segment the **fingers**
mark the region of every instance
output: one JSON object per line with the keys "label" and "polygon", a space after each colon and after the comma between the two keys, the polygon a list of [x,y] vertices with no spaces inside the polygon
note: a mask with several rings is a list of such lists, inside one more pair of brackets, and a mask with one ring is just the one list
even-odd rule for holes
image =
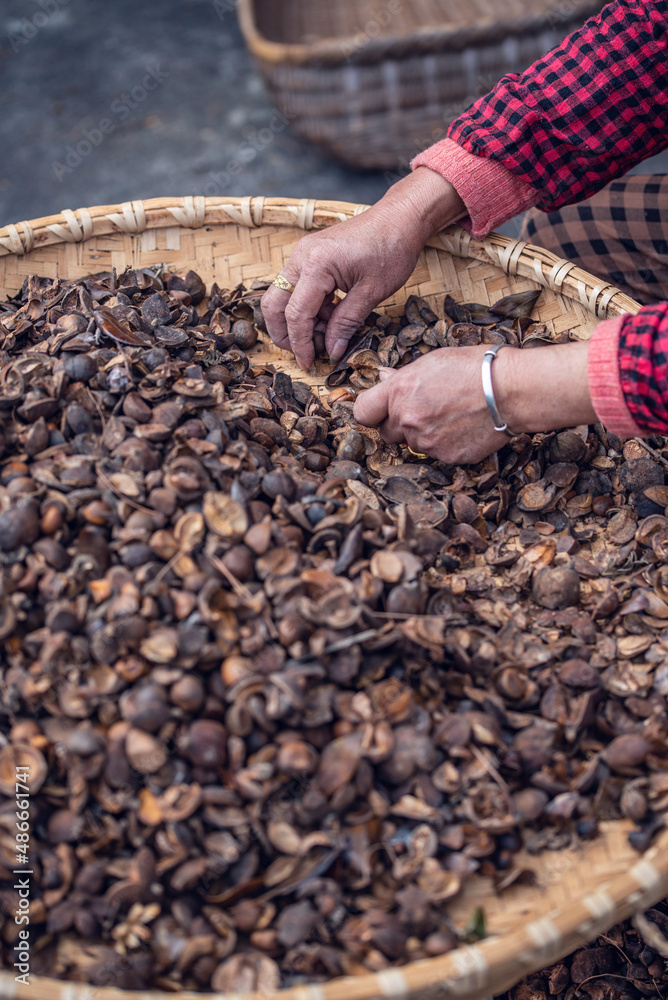
{"label": "fingers", "polygon": [[395,422],[391,417],[380,424],[379,429],[385,442],[389,444],[396,443],[401,444],[406,443],[407,440],[405,431],[397,426]]}
{"label": "fingers", "polygon": [[335,289],[335,279],[320,271],[313,273],[303,272],[285,308],[285,315],[290,347],[302,369],[306,370],[312,366],[315,356],[313,341],[314,325],[326,300]]}
{"label": "fingers", "polygon": [[336,363],[344,354],[350,339],[363,323],[365,319],[377,303],[377,299],[366,285],[360,283],[352,288],[341,302],[333,308],[326,332],[325,345],[331,360]]}
{"label": "fingers", "polygon": [[356,421],[365,426],[377,426],[388,419],[389,391],[387,381],[377,384],[372,388],[359,395],[354,405],[353,414]]}
{"label": "fingers", "polygon": [[337,304],[335,300],[336,293],[333,293],[325,298],[320,309],[319,308],[318,317],[319,321],[323,322],[325,329]]}
{"label": "fingers", "polygon": [[318,312],[318,315],[314,324],[314,342],[316,357],[320,356],[325,353],[325,336],[328,323],[333,311],[335,307],[335,303],[332,299],[334,294],[327,296]]}
{"label": "fingers", "polygon": [[[292,293],[279,288],[272,284],[263,294],[261,300],[261,307],[268,333],[274,343],[280,348],[286,350],[290,350],[290,343],[287,324],[285,316],[285,311]],[[281,273],[287,280],[296,285],[298,275],[290,270],[289,264]]]}

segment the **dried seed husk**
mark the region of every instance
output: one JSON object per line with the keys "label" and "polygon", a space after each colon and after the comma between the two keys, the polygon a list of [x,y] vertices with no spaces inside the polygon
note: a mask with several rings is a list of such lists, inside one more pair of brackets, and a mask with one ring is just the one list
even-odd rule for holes
{"label": "dried seed husk", "polygon": [[248,515],[241,503],[232,499],[229,495],[219,492],[208,492],[204,494],[202,505],[202,511],[207,527],[219,537],[231,544],[241,541],[249,526]]}
{"label": "dried seed husk", "polygon": [[168,756],[165,746],[156,738],[140,729],[130,728],[125,739],[125,750],[128,760],[133,768],[140,774],[152,774],[158,771],[166,763]]}
{"label": "dried seed husk", "polygon": [[390,551],[380,550],[373,554],[371,559],[370,568],[373,575],[387,583],[398,583],[402,578],[404,571],[404,565],[398,554]]}
{"label": "dried seed husk", "polygon": [[46,779],[48,771],[47,762],[39,749],[26,743],[13,743],[5,746],[0,750],[0,792],[9,797],[15,797],[21,794],[21,785],[25,785],[32,794],[38,792]]}

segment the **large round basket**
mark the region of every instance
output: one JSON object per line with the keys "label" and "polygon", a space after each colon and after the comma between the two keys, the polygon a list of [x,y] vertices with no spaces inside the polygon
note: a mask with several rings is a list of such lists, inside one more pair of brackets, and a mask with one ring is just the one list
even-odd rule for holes
{"label": "large round basket", "polygon": [[[358,0],[282,0],[238,0],[237,7],[241,29],[278,109],[296,132],[340,159],[359,167],[396,169],[403,166],[422,149],[444,136],[449,123],[478,97],[490,90],[503,75],[525,69],[602,8],[603,0],[573,0],[557,6],[550,0],[422,0],[418,3],[389,0],[380,5],[360,4]],[[218,0],[223,15],[225,2]]]}
{"label": "large round basket", "polygon": [[[503,991],[531,972],[544,968],[619,922],[648,908],[668,894],[668,833],[662,833],[643,856],[628,846],[626,822],[603,823],[599,839],[561,851],[518,858],[518,864],[534,872],[531,884],[515,884],[499,896],[488,878],[474,876],[459,897],[447,904],[454,927],[464,928],[477,907],[483,909],[487,936],[476,944],[462,946],[446,955],[373,974],[281,990],[281,1000],[369,1000],[379,997],[478,1000]],[[14,294],[29,273],[72,279],[105,269],[166,264],[173,270],[194,268],[209,286],[214,279],[223,288],[276,275],[305,231],[325,227],[365,211],[366,205],[271,198],[209,199],[187,197],[137,201],[119,206],[99,206],[12,225],[0,230],[0,291]],[[571,330],[577,338],[587,338],[600,318],[636,311],[640,306],[614,287],[539,248],[494,234],[478,242],[461,229],[452,226],[428,242],[409,281],[383,307],[398,312],[409,294],[420,294],[440,312],[445,291],[460,301],[491,302],[508,293],[544,286],[536,312],[552,332]],[[0,972],[0,997],[34,1000],[157,1000],[167,994],[124,991],[32,976],[28,987],[16,984],[13,971]],[[320,392],[328,366],[318,362],[315,374],[305,375],[295,367],[290,356],[260,342],[255,359],[306,380]],[[200,993],[168,994],[195,1000]],[[266,994],[254,994],[254,1000],[266,1000]]]}

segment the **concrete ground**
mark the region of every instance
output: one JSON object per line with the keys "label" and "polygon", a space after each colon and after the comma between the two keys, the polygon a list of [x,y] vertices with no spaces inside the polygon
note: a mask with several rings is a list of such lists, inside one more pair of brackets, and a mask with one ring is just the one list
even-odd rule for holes
{"label": "concrete ground", "polygon": [[[84,206],[159,196],[215,193],[231,195],[276,195],[375,202],[388,186],[382,172],[357,171],[334,161],[283,126],[247,53],[237,25],[233,0],[3,0],[0,13],[0,225]],[[238,175],[227,174],[224,166],[235,158],[247,161]],[[668,154],[648,163],[648,169],[668,172]],[[503,227],[510,235],[517,235],[518,219]],[[258,133],[264,137],[273,123],[272,140],[261,142]]]}

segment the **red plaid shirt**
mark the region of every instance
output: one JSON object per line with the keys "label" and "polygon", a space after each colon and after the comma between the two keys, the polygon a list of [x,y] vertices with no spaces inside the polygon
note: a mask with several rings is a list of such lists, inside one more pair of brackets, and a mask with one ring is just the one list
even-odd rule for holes
{"label": "red plaid shirt", "polygon": [[[589,197],[642,160],[668,147],[668,0],[616,0],[523,73],[505,75],[493,91],[478,100],[450,125],[448,136],[464,150],[478,158],[500,165],[514,176],[515,211],[532,203],[548,212]],[[618,332],[618,375],[628,414],[642,432],[668,433],[668,302],[661,302],[624,317]],[[441,170],[448,139],[417,157],[412,166],[426,165]],[[469,202],[453,179],[468,208]]]}

